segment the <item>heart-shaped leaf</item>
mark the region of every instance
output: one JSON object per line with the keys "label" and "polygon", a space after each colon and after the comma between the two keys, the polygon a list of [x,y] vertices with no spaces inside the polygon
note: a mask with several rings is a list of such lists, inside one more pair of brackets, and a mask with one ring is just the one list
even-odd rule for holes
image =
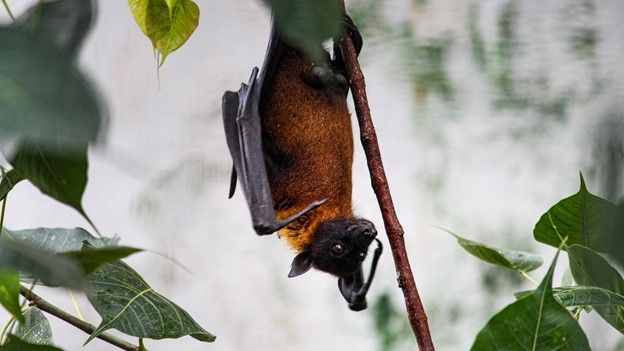
{"label": "heart-shaped leaf", "polygon": [[591,349],[583,331],[577,322],[564,307],[559,304],[552,295],[552,278],[558,254],[557,253],[546,275],[537,289],[527,296],[509,305],[489,320],[486,326],[479,332],[471,349],[472,351],[511,350],[552,350],[587,351]]}
{"label": "heart-shaped leaf", "polygon": [[0,269],[0,302],[13,316],[21,322],[24,321],[19,301],[20,287],[19,278],[19,274],[15,271],[8,269]]}
{"label": "heart-shaped leaf", "polygon": [[[574,279],[580,284],[602,288],[619,295],[624,295],[624,281],[621,276],[606,260],[593,250],[579,245],[573,245],[568,247],[568,251],[570,266]],[[618,304],[600,305],[596,305],[592,304],[598,314],[618,331],[624,334],[624,306]]]}
{"label": "heart-shaped leaf", "polygon": [[[554,288],[553,291],[555,300],[566,307],[585,306],[610,306],[614,308],[618,306],[624,306],[624,296],[602,288],[587,286],[566,286],[564,287]],[[524,298],[534,292],[528,290],[514,293],[514,296],[518,299]]]}
{"label": "heart-shaped leaf", "polygon": [[[51,40],[50,36],[40,35],[19,25],[0,27],[0,42],[4,44],[0,54],[0,129],[0,141],[16,141],[37,145],[47,155],[48,149],[60,151],[64,156],[75,153],[79,155],[86,154],[86,144],[96,139],[102,120],[102,114],[93,88],[74,65],[73,53],[55,46],[55,40]],[[65,22],[57,18],[54,22],[60,32],[64,32]],[[32,18],[34,20],[50,23],[47,18]],[[51,26],[47,25],[42,31],[51,32]],[[6,158],[11,159],[13,155],[5,154]],[[33,10],[32,15],[39,13]]]}
{"label": "heart-shaped leaf", "polygon": [[200,341],[211,342],[215,340],[215,336],[205,330],[194,321],[186,311],[153,290],[142,278],[137,272],[121,261],[105,264],[88,276],[88,285],[90,292],[88,298],[92,305],[102,318],[102,322],[86,342],[88,342],[101,333],[112,328],[116,329],[126,334],[142,338],[158,339],[169,338],[177,338],[188,335]]}
{"label": "heart-shaped leaf", "polygon": [[456,237],[459,244],[468,252],[474,256],[486,262],[523,273],[535,270],[543,264],[542,258],[534,254],[518,251],[499,249],[480,243],[463,238],[454,233],[444,229],[441,229]]}
{"label": "heart-shaped leaf", "polygon": [[199,8],[192,0],[128,0],[128,4],[135,19],[140,28],[143,32],[150,40],[154,48],[162,55],[160,65],[162,65],[168,55],[183,45],[189,38],[198,26],[199,16]]}
{"label": "heart-shaped leaf", "polygon": [[45,345],[39,345],[26,342],[13,335],[9,335],[6,344],[0,346],[0,351],[64,351],[61,349],[53,346]]}
{"label": "heart-shaped leaf", "polygon": [[265,0],[272,10],[280,32],[290,44],[304,51],[318,64],[325,64],[325,56],[322,45],[324,41],[337,37],[341,31],[341,5],[339,0],[292,1],[290,0]]}
{"label": "heart-shaped leaf", "polygon": [[548,210],[540,219],[534,229],[534,236],[536,240],[558,248],[565,241],[566,245],[578,244],[596,251],[611,255],[620,265],[624,266],[624,210],[606,200],[589,193],[581,174],[581,184],[579,192],[559,202]]}
{"label": "heart-shaped leaf", "polygon": [[53,336],[49,321],[39,309],[35,307],[32,307],[24,312],[24,323],[20,322],[14,335],[24,341],[32,344],[45,345],[53,345]]}
{"label": "heart-shaped leaf", "polygon": [[16,171],[35,185],[39,190],[55,199],[72,207],[88,219],[82,207],[82,198],[87,182],[87,171],[88,167],[87,154],[87,146],[85,145],[80,153],[76,152],[72,153],[59,147],[53,148],[49,147],[45,148],[38,144],[24,143],[19,148],[11,163]]}

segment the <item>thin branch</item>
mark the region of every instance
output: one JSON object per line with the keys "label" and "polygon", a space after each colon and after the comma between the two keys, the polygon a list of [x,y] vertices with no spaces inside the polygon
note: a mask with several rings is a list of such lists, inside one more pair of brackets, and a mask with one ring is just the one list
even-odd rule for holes
{"label": "thin branch", "polygon": [[344,36],[340,43],[341,49],[345,63],[360,129],[360,139],[366,155],[372,186],[375,193],[381,210],[386,232],[388,237],[396,267],[398,284],[403,292],[409,320],[417,340],[420,351],[433,351],[434,347],[431,337],[425,311],[421,302],[410,265],[403,236],[404,232],[395,211],[382,161],[374,125],[373,125],[367,98],[364,77],[358,62],[357,55],[352,41],[349,36]]}
{"label": "thin branch", "polygon": [[[25,287],[21,285],[20,290],[21,295],[23,296],[39,309],[52,315],[72,325],[88,334],[92,334],[96,330],[96,326],[81,320],[71,315],[48,302]],[[134,345],[109,334],[103,333],[96,337],[107,342],[114,346],[127,351],[140,351],[139,346]]]}

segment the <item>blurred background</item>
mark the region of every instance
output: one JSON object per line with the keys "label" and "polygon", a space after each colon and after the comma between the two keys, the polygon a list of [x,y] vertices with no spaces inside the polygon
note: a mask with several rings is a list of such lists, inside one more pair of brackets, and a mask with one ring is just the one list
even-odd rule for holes
{"label": "blurred background", "polygon": [[[368,94],[386,169],[417,282],[438,350],[467,350],[490,316],[514,300],[512,292],[534,286],[519,275],[481,262],[468,255],[438,226],[493,246],[536,252],[549,262],[556,250],[533,242],[532,229],[542,213],[559,200],[578,191],[581,170],[591,192],[615,202],[623,195],[622,162],[624,151],[624,20],[624,2],[617,0],[514,1],[510,0],[349,0],[349,10],[366,41],[360,58],[367,81]],[[186,309],[202,326],[219,337],[214,344],[204,344],[190,338],[145,343],[150,350],[416,350],[416,344],[406,320],[402,295],[398,288],[390,251],[384,253],[369,299],[369,309],[359,313],[349,311],[332,278],[318,271],[293,279],[286,278],[293,253],[277,236],[256,237],[242,193],[227,200],[231,163],[221,124],[221,94],[247,80],[252,67],[261,65],[269,35],[269,13],[260,0],[229,1],[197,1],[201,11],[199,27],[187,43],[158,70],[150,43],[137,26],[125,1],[100,1],[97,22],[83,49],[80,63],[102,94],[111,121],[101,146],[90,150],[89,184],[82,204],[104,235],[119,234],[123,243],[176,258],[186,270],[170,260],[149,252],[136,255],[127,260],[154,288]],[[80,226],[91,229],[76,212],[40,194],[33,186],[21,182],[10,195],[5,226],[11,229]],[[357,212],[383,227],[359,143],[354,164],[354,201]],[[624,350],[623,337],[593,313],[580,316],[594,351]],[[79,351],[87,335],[50,317],[58,346]],[[39,294],[70,311],[73,305],[64,292],[38,288]],[[99,324],[99,318],[82,296],[78,297],[89,321]],[[7,1],[17,15],[37,1]],[[111,346],[94,339],[84,350],[111,350]],[[559,281],[568,260],[561,258],[555,282]],[[545,272],[544,267],[531,275],[539,281]],[[2,24],[10,20],[0,11]]]}

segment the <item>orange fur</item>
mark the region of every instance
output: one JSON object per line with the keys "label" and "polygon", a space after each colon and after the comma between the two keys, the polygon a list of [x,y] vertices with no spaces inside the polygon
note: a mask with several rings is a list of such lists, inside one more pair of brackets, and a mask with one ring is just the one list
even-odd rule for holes
{"label": "orange fur", "polygon": [[351,198],[352,182],[353,139],[350,116],[346,101],[346,95],[336,95],[319,86],[318,90],[309,85],[315,78],[311,72],[314,67],[313,63],[299,51],[289,46],[285,46],[279,60],[269,89],[264,98],[266,102],[261,108],[264,145],[270,144],[271,153],[279,155],[280,169],[269,176],[272,195],[278,218],[283,219],[301,210],[310,203],[317,200],[327,199],[326,203],[280,230],[278,235],[286,240],[295,251],[300,252],[310,243],[319,223],[328,219],[345,218],[353,218]]}

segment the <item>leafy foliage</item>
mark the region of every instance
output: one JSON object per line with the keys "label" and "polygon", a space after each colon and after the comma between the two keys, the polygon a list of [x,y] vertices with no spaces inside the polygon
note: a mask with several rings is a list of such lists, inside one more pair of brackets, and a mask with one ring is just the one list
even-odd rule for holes
{"label": "leafy foliage", "polygon": [[95,332],[89,337],[88,342],[101,333],[109,329],[114,328],[126,334],[143,338],[157,339],[170,338],[178,338],[187,334],[200,341],[211,342],[215,340],[215,336],[206,331],[200,326],[181,308],[152,289],[141,277],[137,272],[122,262],[117,262],[104,264],[88,277],[88,285],[90,289],[89,301],[103,319]]}
{"label": "leafy foliage", "polygon": [[31,343],[24,341],[17,337],[13,335],[9,335],[7,343],[1,346],[0,347],[0,351],[63,351],[63,350],[53,346],[45,345],[39,345]]}
{"label": "leafy foliage", "polygon": [[[609,290],[592,286],[563,286],[565,287],[553,288],[554,297],[559,303],[565,307],[586,306],[624,306],[624,296],[613,292]],[[514,296],[519,299],[523,298],[534,292],[532,291],[522,291],[514,293]]]}
{"label": "leafy foliage", "polygon": [[558,247],[563,243],[570,245],[578,244],[599,252],[611,255],[619,264],[624,266],[624,211],[608,201],[589,193],[586,186],[582,175],[580,190],[576,194],[562,200],[552,207],[543,215],[535,226],[534,233],[535,239],[552,246]]}
{"label": "leafy foliage", "polygon": [[80,155],[77,153],[67,156],[63,154],[62,150],[54,150],[58,152],[51,152],[50,148],[43,149],[41,145],[37,144],[23,144],[19,149],[15,158],[11,160],[14,169],[24,177],[31,181],[39,190],[55,199],[72,207],[85,216],[86,215],[82,207],[82,198],[87,182],[87,170],[88,166],[86,145]]}
{"label": "leafy foliage", "polygon": [[[573,245],[568,248],[570,267],[575,280],[580,284],[593,286],[605,289],[619,295],[624,295],[624,281],[619,273],[603,258],[594,251],[586,247],[578,245]],[[618,304],[613,304],[599,305],[591,304],[601,317],[619,331],[624,334],[624,305]]]}
{"label": "leafy foliage", "polygon": [[0,200],[5,200],[6,196],[16,184],[25,179],[17,170],[13,169],[4,174],[0,180]]}
{"label": "leafy foliage", "polygon": [[143,32],[150,40],[153,46],[161,55],[160,65],[162,65],[168,55],[183,45],[189,38],[198,26],[199,16],[199,8],[192,0],[128,0],[128,4],[135,19],[140,28]]}
{"label": "leafy foliage", "polygon": [[[5,49],[0,52],[0,106],[0,140],[20,141],[29,144],[31,149],[35,144],[45,151],[50,146],[56,146],[56,150],[68,155],[75,153],[82,154],[86,153],[86,143],[96,140],[101,124],[102,116],[94,90],[74,64],[75,49],[88,30],[88,26],[74,27],[65,25],[74,21],[83,21],[91,16],[90,1],[64,0],[35,7],[15,23],[6,27],[0,27],[0,41]],[[57,10],[66,7],[73,10],[76,3],[84,3],[83,7],[87,6],[90,11],[46,11],[53,5]]]}
{"label": "leafy foliage", "polygon": [[478,334],[471,350],[499,350],[504,345],[504,349],[521,350],[591,350],[588,341],[583,331],[567,310],[556,301],[552,293],[552,278],[558,254],[557,253],[546,275],[537,289],[527,296],[511,304],[494,316]]}
{"label": "leafy foliage", "polygon": [[14,335],[24,341],[32,344],[45,345],[53,345],[53,337],[51,327],[49,321],[41,311],[35,307],[32,307],[24,312],[24,317],[25,321],[20,323]]}
{"label": "leafy foliage", "polygon": [[467,251],[474,256],[486,262],[523,273],[524,272],[529,272],[536,269],[542,265],[543,261],[538,255],[520,251],[505,250],[491,247],[484,244],[469,240],[461,237],[449,231],[446,231],[456,237],[459,244]]}
{"label": "leafy foliage", "polygon": [[80,267],[72,259],[53,254],[49,252],[31,247],[9,239],[8,240],[4,234],[0,240],[0,267],[31,274],[46,284],[52,286],[66,286],[72,288],[81,289],[84,285],[84,276]]}
{"label": "leafy foliage", "polygon": [[15,271],[4,269],[0,269],[0,304],[17,319],[22,323],[24,320],[19,301],[19,274]]}
{"label": "leafy foliage", "polygon": [[325,64],[325,58],[322,43],[328,39],[337,38],[341,31],[340,21],[341,17],[341,7],[339,0],[294,1],[287,0],[263,0],[270,6],[272,10],[279,29],[287,41],[305,51],[318,64]]}

